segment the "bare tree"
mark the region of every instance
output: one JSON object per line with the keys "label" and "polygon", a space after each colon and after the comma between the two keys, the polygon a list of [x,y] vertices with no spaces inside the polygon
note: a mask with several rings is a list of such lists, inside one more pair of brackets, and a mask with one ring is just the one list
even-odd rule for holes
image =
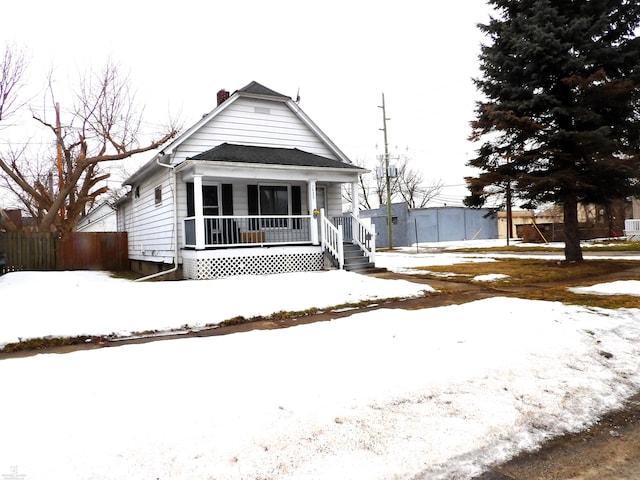
{"label": "bare tree", "polygon": [[[4,52],[0,58],[0,130],[5,126],[3,121],[5,121],[20,109],[25,103],[21,100],[20,91],[25,83],[25,76],[28,63],[25,56],[24,52],[20,50],[13,44],[5,44]],[[0,226],[4,229],[15,230],[15,225],[13,224],[4,210],[0,207]],[[10,155],[14,159],[19,156],[19,152],[9,151]],[[7,187],[11,186],[7,180]]]}
{"label": "bare tree", "polygon": [[19,92],[24,85],[25,77],[28,64],[24,51],[20,50],[14,45],[7,44],[0,62],[0,123],[25,105],[20,100]]}
{"label": "bare tree", "polygon": [[422,208],[426,206],[430,200],[439,194],[443,186],[442,181],[440,180],[433,181],[429,184],[425,183],[423,174],[419,171],[409,166],[409,160],[405,158],[397,172],[397,181],[399,194],[407,204],[409,208]]}
{"label": "bare tree", "polygon": [[[358,175],[358,204],[361,209],[372,209],[369,199],[372,191],[371,176],[369,173],[363,173]],[[349,203],[353,203],[352,190],[350,185],[343,185],[342,192],[343,199]],[[362,159],[358,159],[353,162],[355,166],[364,167],[366,162]]]}
{"label": "bare tree", "polygon": [[[440,180],[427,184],[422,173],[419,171],[410,167],[410,158],[404,154],[395,158],[391,163],[389,169],[389,189],[392,202],[402,200],[406,202],[410,208],[421,208],[426,206],[430,200],[440,193],[443,185]],[[373,174],[375,175],[375,191],[373,192],[380,206],[387,203],[386,170],[386,159],[383,156],[379,157],[377,166]]]}
{"label": "bare tree", "polygon": [[[25,143],[19,148],[15,148],[11,146],[3,153],[3,157],[0,161],[9,164],[13,170],[17,171],[21,177],[29,180],[32,185],[40,185],[49,191],[53,191],[53,182],[55,171],[55,164],[46,153],[44,157],[40,152],[28,151],[29,159],[27,162],[27,154],[28,148]],[[2,182],[2,186],[21,206],[24,211],[39,224],[46,212],[42,210],[33,197],[26,192],[15,182],[8,175],[0,176]]]}
{"label": "bare tree", "polygon": [[50,100],[55,108],[56,118],[54,122],[44,114],[33,112],[33,118],[52,133],[56,155],[50,155],[51,165],[57,165],[55,178],[58,188],[52,188],[51,182],[43,181],[41,173],[26,172],[32,160],[23,157],[0,159],[0,168],[5,173],[26,209],[39,220],[39,231],[73,231],[86,206],[91,204],[108,190],[105,181],[110,175],[100,167],[108,162],[116,162],[159,147],[177,134],[177,127],[170,122],[156,137],[140,145],[142,112],[136,110],[135,95],[130,89],[128,77],[121,75],[118,66],[109,61],[99,73],[88,73],[81,80],[72,109],[66,113],[65,122],[61,122],[59,106],[56,102],[50,76],[49,83]]}

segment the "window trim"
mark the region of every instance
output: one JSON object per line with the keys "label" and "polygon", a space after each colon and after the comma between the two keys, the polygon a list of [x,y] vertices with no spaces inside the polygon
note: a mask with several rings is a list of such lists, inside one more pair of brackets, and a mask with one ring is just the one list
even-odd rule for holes
{"label": "window trim", "polygon": [[258,183],[258,213],[260,216],[269,215],[278,215],[273,213],[268,214],[264,213],[262,208],[261,193],[261,188],[285,188],[287,193],[287,211],[286,216],[290,216],[292,209],[291,186],[290,184],[278,183]]}
{"label": "window trim", "polygon": [[[207,181],[202,183],[202,208],[204,216],[218,216],[222,215],[222,187],[220,182]],[[216,197],[217,205],[205,205],[205,196],[204,192],[207,187],[216,187]],[[217,208],[218,212],[216,215],[209,215],[204,213],[206,208]]]}

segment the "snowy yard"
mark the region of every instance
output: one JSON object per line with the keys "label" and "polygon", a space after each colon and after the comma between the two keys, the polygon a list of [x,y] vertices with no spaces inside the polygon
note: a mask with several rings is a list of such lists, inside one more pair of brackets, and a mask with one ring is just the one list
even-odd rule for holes
{"label": "snowy yard", "polygon": [[[603,310],[541,301],[495,298],[461,305],[413,311],[378,309],[331,321],[285,329],[130,345],[58,355],[48,354],[0,361],[3,392],[0,413],[0,475],[24,475],[24,480],[79,479],[337,479],[467,479],[489,466],[563,432],[581,429],[640,389],[640,309]],[[337,271],[204,281],[135,283],[90,272],[11,273],[0,278],[0,297],[22,307],[22,314],[3,315],[0,321],[0,345],[31,336],[108,334],[216,323],[240,314],[246,317],[277,312],[321,308],[368,299],[419,295],[426,286],[399,280],[386,280]],[[590,286],[589,292],[640,294],[640,281]],[[380,262],[400,269],[416,266],[417,255],[380,254]],[[74,307],[56,308],[62,296]]]}

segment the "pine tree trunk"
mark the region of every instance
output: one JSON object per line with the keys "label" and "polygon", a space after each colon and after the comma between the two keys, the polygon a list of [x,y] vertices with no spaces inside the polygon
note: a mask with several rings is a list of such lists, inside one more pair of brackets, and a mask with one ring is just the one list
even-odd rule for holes
{"label": "pine tree trunk", "polygon": [[564,197],[563,208],[564,213],[565,259],[568,262],[582,262],[583,258],[580,244],[580,240],[578,226],[578,212],[577,197],[575,192],[570,192]]}

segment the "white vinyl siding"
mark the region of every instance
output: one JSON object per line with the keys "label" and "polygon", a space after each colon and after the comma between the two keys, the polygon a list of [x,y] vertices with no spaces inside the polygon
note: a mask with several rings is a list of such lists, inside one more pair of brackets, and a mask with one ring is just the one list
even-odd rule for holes
{"label": "white vinyl siding", "polygon": [[339,216],[342,214],[342,195],[341,184],[330,183],[326,185],[326,196],[327,202],[326,215],[330,217]]}
{"label": "white vinyl siding", "polygon": [[[283,103],[244,98],[240,98],[202,127],[181,144],[174,161],[179,162],[187,158],[206,151],[222,143],[227,143],[260,146],[288,148],[296,148],[314,154],[337,160],[335,156],[323,142]],[[256,112],[256,107],[269,108],[269,114]]]}
{"label": "white vinyl siding", "polygon": [[[173,212],[172,208],[173,196],[172,187],[168,180],[168,170],[164,169],[155,174],[146,182],[139,186],[140,198],[133,198],[125,211],[124,225],[129,237],[129,258],[156,261],[172,262],[173,257]],[[159,205],[155,203],[155,193],[157,186],[162,188],[163,202]]]}
{"label": "white vinyl siding", "polygon": [[88,214],[80,219],[76,228],[77,231],[90,232],[112,232],[118,230],[116,215],[116,210],[108,204],[103,203]]}

